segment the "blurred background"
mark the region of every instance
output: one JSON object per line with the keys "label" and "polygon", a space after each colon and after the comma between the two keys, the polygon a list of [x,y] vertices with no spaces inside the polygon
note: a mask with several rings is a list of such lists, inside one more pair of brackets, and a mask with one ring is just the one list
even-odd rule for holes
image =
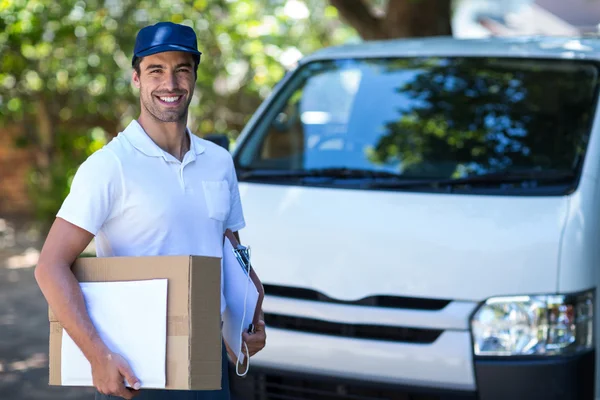
{"label": "blurred background", "polygon": [[561,36],[597,35],[600,10],[600,0],[337,0],[163,0],[159,1],[109,0],[0,0],[0,399],[61,399],[80,398],[85,390],[47,387],[47,308],[33,277],[33,271],[46,230],[67,193],[72,177],[82,161],[105,144],[139,114],[137,94],[131,83],[131,55],[136,33],[143,26],[166,20],[191,26],[196,30],[202,55],[195,95],[190,108],[189,127],[199,136],[217,133],[226,134],[232,145],[252,114],[286,72],[293,70],[300,58],[324,47],[371,40],[433,36],[475,37],[548,35]]}

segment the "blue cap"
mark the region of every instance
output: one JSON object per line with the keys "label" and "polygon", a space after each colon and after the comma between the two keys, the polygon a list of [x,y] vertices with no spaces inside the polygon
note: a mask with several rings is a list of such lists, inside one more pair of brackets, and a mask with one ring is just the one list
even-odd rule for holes
{"label": "blue cap", "polygon": [[193,54],[196,61],[196,68],[199,63],[202,52],[198,51],[196,34],[192,28],[187,26],[170,22],[161,22],[142,28],[137,34],[132,61],[132,66],[137,58],[168,51],[178,51],[187,52]]}

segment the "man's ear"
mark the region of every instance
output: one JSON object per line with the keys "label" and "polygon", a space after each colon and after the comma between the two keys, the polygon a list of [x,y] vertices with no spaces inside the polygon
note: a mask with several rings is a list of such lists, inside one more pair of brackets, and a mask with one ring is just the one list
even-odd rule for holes
{"label": "man's ear", "polygon": [[140,79],[139,75],[135,69],[134,69],[132,73],[132,79],[133,83],[137,89],[140,89]]}

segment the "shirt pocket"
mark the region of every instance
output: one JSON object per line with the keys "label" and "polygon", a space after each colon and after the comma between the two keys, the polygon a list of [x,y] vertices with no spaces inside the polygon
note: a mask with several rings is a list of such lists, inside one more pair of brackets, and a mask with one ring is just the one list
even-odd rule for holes
{"label": "shirt pocket", "polygon": [[229,186],[227,181],[224,180],[220,181],[202,181],[203,189],[209,218],[225,222],[230,210],[231,204]]}

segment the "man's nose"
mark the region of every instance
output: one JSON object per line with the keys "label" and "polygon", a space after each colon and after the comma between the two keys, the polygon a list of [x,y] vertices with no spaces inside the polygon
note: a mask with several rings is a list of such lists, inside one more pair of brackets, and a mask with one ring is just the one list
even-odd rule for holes
{"label": "man's nose", "polygon": [[166,90],[172,91],[178,88],[178,86],[175,72],[174,71],[172,72],[167,72],[165,75],[164,86]]}

